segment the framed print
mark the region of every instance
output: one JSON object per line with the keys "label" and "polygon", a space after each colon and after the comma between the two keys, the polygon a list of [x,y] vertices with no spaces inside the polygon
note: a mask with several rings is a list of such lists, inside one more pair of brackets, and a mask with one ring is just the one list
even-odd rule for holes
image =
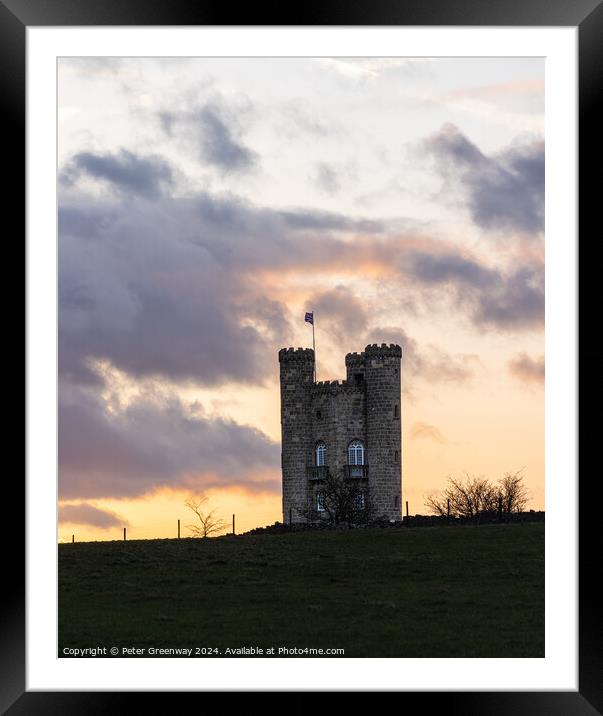
{"label": "framed print", "polygon": [[[564,8],[483,6],[473,18],[460,1],[452,6],[324,10],[285,22],[263,22],[262,9],[233,27],[207,9],[197,16],[159,5],[18,7],[5,1],[3,13],[7,118],[27,130],[27,384],[26,571],[7,580],[17,591],[6,612],[6,707],[10,713],[56,710],[78,713],[92,691],[98,708],[117,699],[111,691],[396,691],[467,713],[500,712],[591,713],[601,707],[593,572],[582,568],[596,523],[593,485],[577,479],[577,223],[592,211],[594,186],[581,181],[578,201],[577,131],[580,106],[580,177],[594,161],[598,125],[593,109],[599,83],[601,12],[598,2]],[[593,292],[591,261],[580,265],[582,291]],[[580,380],[592,381],[596,356],[586,351]],[[18,214],[24,205],[15,180],[7,207]],[[580,435],[594,443],[591,424]]]}

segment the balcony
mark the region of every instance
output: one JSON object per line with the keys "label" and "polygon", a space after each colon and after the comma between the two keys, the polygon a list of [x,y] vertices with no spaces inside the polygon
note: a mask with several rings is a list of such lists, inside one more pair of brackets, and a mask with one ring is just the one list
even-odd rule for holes
{"label": "balcony", "polygon": [[329,473],[329,466],[312,466],[307,468],[308,478],[310,480],[318,481],[326,479]]}
{"label": "balcony", "polygon": [[368,478],[368,465],[364,464],[365,465],[344,465],[344,477],[351,479],[364,479]]}

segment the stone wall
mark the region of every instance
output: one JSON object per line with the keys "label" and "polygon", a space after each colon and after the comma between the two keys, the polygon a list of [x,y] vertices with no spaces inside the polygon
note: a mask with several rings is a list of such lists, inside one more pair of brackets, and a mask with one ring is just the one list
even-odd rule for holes
{"label": "stone wall", "polygon": [[[346,382],[333,381],[324,383],[319,382],[313,387],[311,397],[311,420],[312,450],[308,458],[308,465],[315,465],[315,446],[320,441],[324,441],[327,447],[326,463],[333,474],[342,475],[347,461],[348,444],[355,439],[361,440],[366,446],[365,393],[363,386],[350,385]],[[314,490],[311,496],[315,500]]]}

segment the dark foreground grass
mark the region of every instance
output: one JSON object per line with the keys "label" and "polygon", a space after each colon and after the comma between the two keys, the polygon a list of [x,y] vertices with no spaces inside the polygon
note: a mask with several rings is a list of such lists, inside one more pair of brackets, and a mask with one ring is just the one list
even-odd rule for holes
{"label": "dark foreground grass", "polygon": [[361,530],[194,539],[126,541],[66,544],[59,546],[59,657],[65,647],[192,647],[227,649],[246,647],[277,648],[343,648],[347,657],[544,657],[544,524]]}

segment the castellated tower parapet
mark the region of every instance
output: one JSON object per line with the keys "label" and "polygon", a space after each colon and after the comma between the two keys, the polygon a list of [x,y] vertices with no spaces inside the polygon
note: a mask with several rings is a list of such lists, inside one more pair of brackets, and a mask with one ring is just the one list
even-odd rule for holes
{"label": "castellated tower parapet", "polygon": [[392,344],[371,344],[361,353],[348,353],[345,358],[346,379],[314,382],[314,353],[312,349],[284,348],[279,351],[281,397],[283,516],[284,522],[305,522],[307,511],[317,504],[321,481],[327,472],[360,481],[377,515],[396,520],[401,520],[401,375],[401,346]]}
{"label": "castellated tower parapet", "polygon": [[[364,353],[359,355],[362,355],[372,357],[377,356],[401,358],[402,351],[400,346],[396,344],[387,344],[383,343],[381,344],[370,344],[365,347]],[[352,356],[356,354],[348,354]]]}
{"label": "castellated tower parapet", "polygon": [[314,352],[312,349],[304,348],[294,348],[290,347],[288,348],[284,348],[279,351],[279,362],[290,361],[292,360],[297,361],[301,361],[314,362]]}

